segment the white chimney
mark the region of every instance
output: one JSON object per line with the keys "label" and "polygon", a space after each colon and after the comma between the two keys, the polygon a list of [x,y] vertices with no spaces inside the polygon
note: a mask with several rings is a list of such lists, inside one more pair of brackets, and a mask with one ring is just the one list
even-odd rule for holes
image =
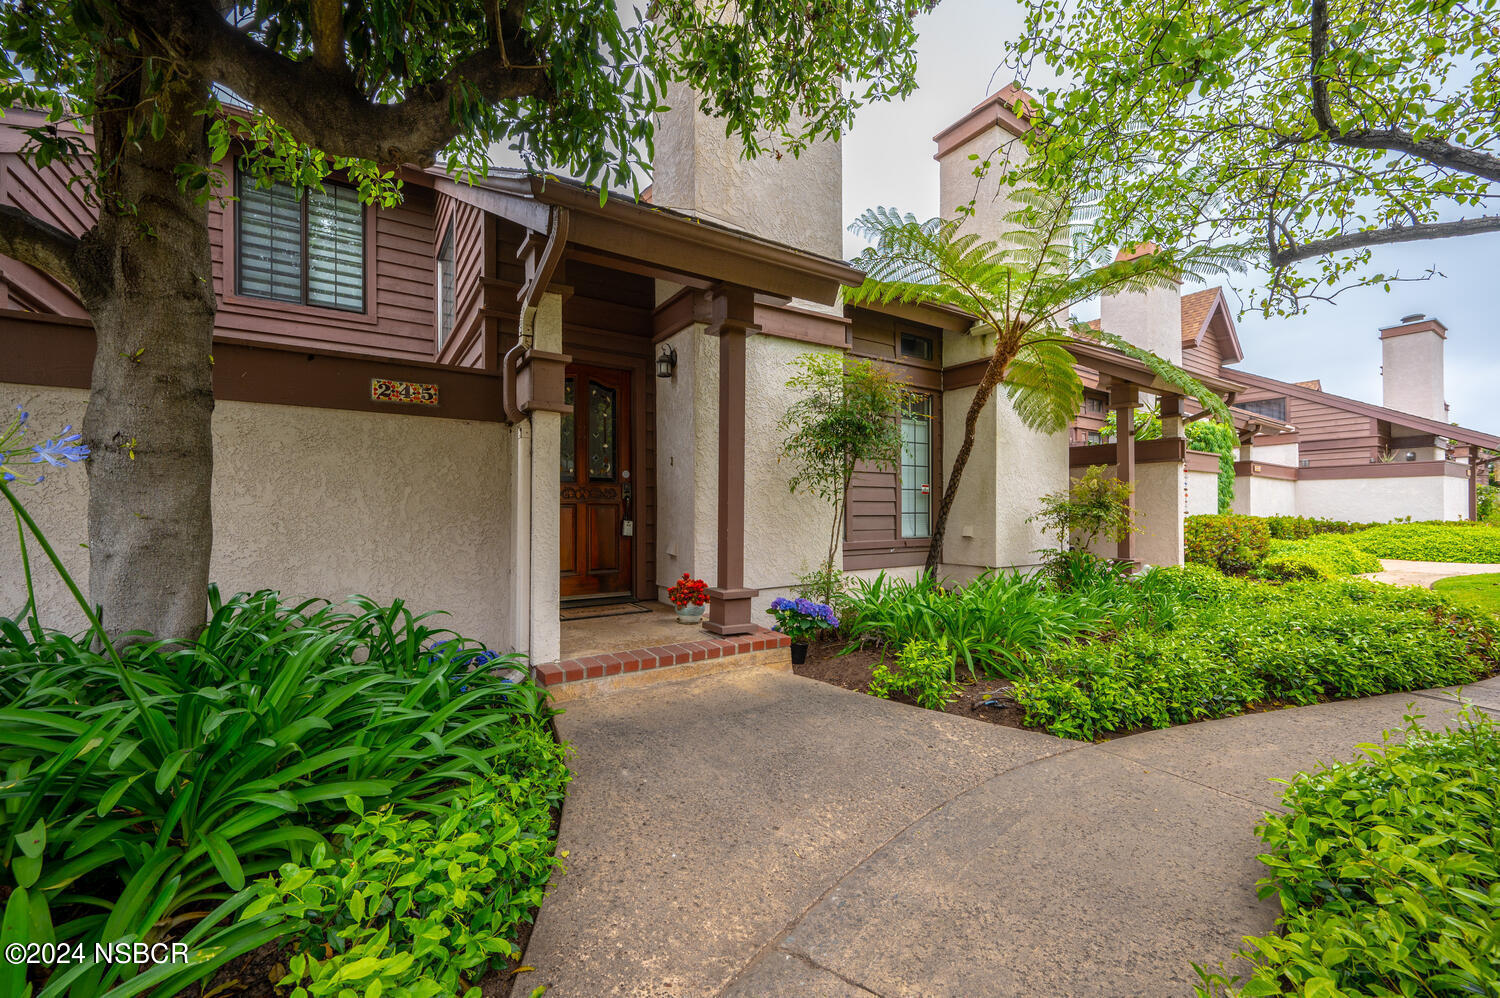
{"label": "white chimney", "polygon": [[[1176,365],[1182,364],[1182,326],[1180,282],[1172,281],[1164,287],[1157,287],[1141,292],[1109,294],[1102,296],[1100,306],[1100,323],[1103,330],[1116,335]],[[1116,260],[1124,260],[1153,253],[1158,249],[1154,244],[1144,243],[1119,252]]]}
{"label": "white chimney", "polygon": [[764,150],[755,160],[744,159],[739,139],[725,134],[724,122],[706,115],[698,108],[698,96],[681,82],[670,85],[665,99],[671,110],[657,116],[651,199],[653,204],[686,212],[810,252],[836,259],[843,259],[842,156],[840,143],[829,139],[813,143],[797,157]]}
{"label": "white chimney", "polygon": [[[1016,209],[1014,202],[1000,195],[998,178],[1005,162],[1021,162],[1027,153],[1020,139],[1029,126],[1023,119],[1029,99],[1016,83],[1011,83],[977,105],[961,119],[934,136],[938,149],[934,157],[940,165],[940,214],[946,218],[953,218],[972,204],[974,213],[962,223],[962,231],[978,233],[983,239],[1000,241],[1013,226],[1004,218]],[[975,169],[988,160],[992,165],[983,177],[975,177]]]}
{"label": "white chimney", "polygon": [[1381,328],[1383,400],[1384,407],[1446,423],[1449,419],[1444,389],[1444,347],[1446,328],[1439,320],[1420,314],[1403,316],[1400,324]]}

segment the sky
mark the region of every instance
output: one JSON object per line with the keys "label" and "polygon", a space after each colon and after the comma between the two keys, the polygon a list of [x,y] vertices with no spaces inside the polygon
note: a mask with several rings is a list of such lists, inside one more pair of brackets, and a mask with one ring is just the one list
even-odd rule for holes
{"label": "sky", "polygon": [[[1264,319],[1256,312],[1239,316],[1236,323],[1246,359],[1238,368],[1288,381],[1321,379],[1324,390],[1377,404],[1381,402],[1379,329],[1415,312],[1437,317],[1447,328],[1445,387],[1452,420],[1474,429],[1500,431],[1500,233],[1477,237],[1377,248],[1371,265],[1379,272],[1418,275],[1433,266],[1442,276],[1419,282],[1347,291],[1333,304],[1315,302],[1297,317]],[[848,223],[868,207],[885,204],[926,218],[939,214],[937,165],[932,137],[1010,79],[1000,68],[1004,42],[1017,36],[1023,22],[1023,7],[1008,0],[944,0],[935,11],[919,19],[919,89],[903,103],[872,105],[861,110],[852,131],[844,138],[844,213]],[[1232,278],[1229,301],[1236,309],[1253,301],[1253,283],[1264,276],[1252,272]],[[854,256],[863,247],[860,240],[846,233],[845,256]],[[1098,314],[1079,308],[1081,318]]]}

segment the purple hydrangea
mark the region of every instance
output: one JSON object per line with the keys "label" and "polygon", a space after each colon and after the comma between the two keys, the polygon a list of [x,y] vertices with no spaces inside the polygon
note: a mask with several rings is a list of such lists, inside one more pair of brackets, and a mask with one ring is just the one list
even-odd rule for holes
{"label": "purple hydrangea", "polygon": [[774,629],[791,637],[794,642],[807,642],[820,631],[839,627],[839,620],[830,606],[805,598],[776,598],[767,611],[778,620]]}

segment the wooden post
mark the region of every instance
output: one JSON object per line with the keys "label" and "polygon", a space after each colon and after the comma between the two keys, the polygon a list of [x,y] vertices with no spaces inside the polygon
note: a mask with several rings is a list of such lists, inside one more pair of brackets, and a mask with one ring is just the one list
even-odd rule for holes
{"label": "wooden post", "polygon": [[[1135,442],[1134,412],[1139,400],[1138,387],[1130,384],[1116,383],[1110,387],[1110,404],[1116,415],[1116,476],[1119,481],[1129,484],[1135,484]],[[1135,565],[1135,537],[1133,532],[1118,542],[1117,557],[1120,561]],[[1127,499],[1130,521],[1134,523],[1136,507],[1134,494]]]}
{"label": "wooden post", "polygon": [[717,586],[709,589],[710,600],[705,629],[720,636],[752,632],[751,599],[759,593],[744,586],[746,391],[746,336],[757,328],[754,324],[754,297],[752,289],[736,286],[723,286],[714,294],[713,321],[707,332],[719,337],[720,357],[718,408]]}

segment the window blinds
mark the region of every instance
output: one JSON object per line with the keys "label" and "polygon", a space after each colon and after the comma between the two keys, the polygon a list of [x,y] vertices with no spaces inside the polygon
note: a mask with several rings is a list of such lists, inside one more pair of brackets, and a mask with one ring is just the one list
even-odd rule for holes
{"label": "window blinds", "polygon": [[290,185],[276,183],[267,189],[241,184],[238,211],[238,283],[241,294],[353,311],[364,310],[364,209],[354,189],[330,184],[322,191],[309,190],[301,199]]}

